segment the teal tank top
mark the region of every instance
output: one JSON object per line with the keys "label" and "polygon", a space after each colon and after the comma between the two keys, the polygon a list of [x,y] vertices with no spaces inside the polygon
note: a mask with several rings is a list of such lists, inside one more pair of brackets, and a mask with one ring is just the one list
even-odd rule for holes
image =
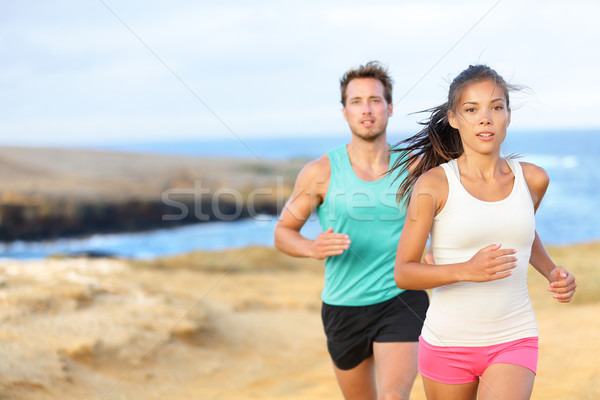
{"label": "teal tank top", "polygon": [[[323,203],[316,209],[322,229],[326,230],[331,226],[334,232],[347,234],[351,241],[349,248],[340,255],[328,257],[325,264],[325,280],[322,299],[325,304],[345,306],[360,306],[376,304],[390,299],[403,292],[396,285],[394,279],[394,267],[397,246],[406,217],[405,210],[396,203],[396,193],[402,177],[392,183],[393,177],[387,175],[376,181],[364,181],[357,176],[352,168],[345,144],[327,153],[331,167],[329,186]],[[392,153],[390,159],[390,168],[398,157],[400,153]]]}

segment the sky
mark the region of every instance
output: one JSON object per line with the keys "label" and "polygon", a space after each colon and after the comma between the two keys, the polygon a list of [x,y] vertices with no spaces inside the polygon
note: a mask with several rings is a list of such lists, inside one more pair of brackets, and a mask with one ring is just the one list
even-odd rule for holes
{"label": "sky", "polygon": [[252,138],[349,135],[340,102],[339,79],[346,70],[374,59],[386,64],[394,80],[394,114],[388,126],[389,133],[410,133],[418,129],[417,122],[425,116],[412,113],[444,103],[450,80],[470,64],[483,63],[495,68],[510,83],[526,85],[529,89],[512,95],[512,130],[600,129],[600,49],[600,1],[565,0],[389,1],[200,1],[33,0],[29,1],[4,0],[0,1],[0,145],[78,145],[143,141],[222,139],[243,140]]}

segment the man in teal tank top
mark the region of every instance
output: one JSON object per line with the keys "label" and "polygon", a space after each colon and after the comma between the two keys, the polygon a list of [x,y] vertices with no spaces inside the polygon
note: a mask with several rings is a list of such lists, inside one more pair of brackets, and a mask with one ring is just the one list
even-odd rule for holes
{"label": "man in teal tank top", "polygon": [[[399,155],[390,151],[386,135],[388,119],[392,114],[392,81],[385,68],[375,61],[364,65],[346,72],[340,81],[343,113],[351,132],[351,142],[338,147],[306,165],[297,178],[294,190],[283,211],[275,230],[275,247],[292,256],[326,259],[322,315],[329,352],[332,358],[337,379],[345,399],[378,399],[408,399],[416,375],[418,340],[429,299],[424,291],[402,291],[394,283],[394,267],[396,250],[406,213],[396,203],[397,185],[386,173]],[[314,239],[303,237],[299,231],[315,210],[324,231]]]}

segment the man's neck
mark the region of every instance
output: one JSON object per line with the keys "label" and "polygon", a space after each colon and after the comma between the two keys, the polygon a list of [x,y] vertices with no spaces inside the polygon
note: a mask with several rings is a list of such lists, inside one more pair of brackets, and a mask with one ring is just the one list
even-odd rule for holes
{"label": "man's neck", "polygon": [[352,167],[358,175],[364,179],[369,180],[379,179],[389,168],[389,161],[390,153],[388,144],[385,135],[382,135],[373,141],[369,141],[353,136],[351,142],[346,146]]}

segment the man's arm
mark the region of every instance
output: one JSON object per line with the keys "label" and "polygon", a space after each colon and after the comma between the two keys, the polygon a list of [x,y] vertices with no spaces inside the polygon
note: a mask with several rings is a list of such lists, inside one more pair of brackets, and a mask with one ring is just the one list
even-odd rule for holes
{"label": "man's arm", "polygon": [[338,255],[348,248],[350,241],[347,235],[339,233],[334,233],[332,227],[323,232],[314,240],[306,238],[300,234],[300,230],[312,213],[323,201],[327,192],[330,175],[330,166],[328,157],[325,155],[319,159],[307,164],[300,173],[296,181],[294,189],[283,210],[274,231],[274,243],[276,248],[289,255],[297,257],[309,257],[321,259],[334,255]]}

